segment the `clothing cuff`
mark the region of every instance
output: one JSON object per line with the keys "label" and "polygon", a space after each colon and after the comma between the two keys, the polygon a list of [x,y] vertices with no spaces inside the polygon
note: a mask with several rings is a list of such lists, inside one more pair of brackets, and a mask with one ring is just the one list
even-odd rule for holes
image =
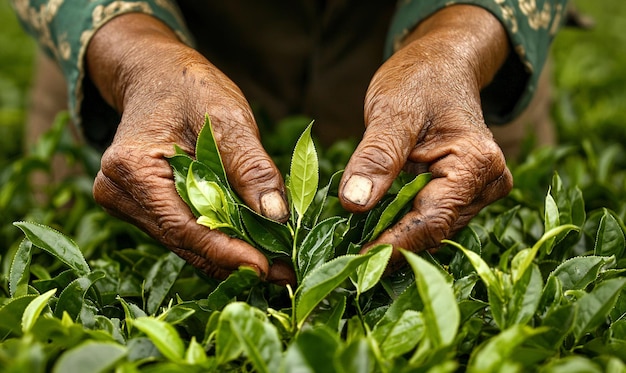
{"label": "clothing cuff", "polygon": [[521,113],[530,101],[535,91],[541,71],[549,52],[550,43],[561,25],[564,15],[567,0],[542,0],[530,1],[508,0],[436,0],[432,1],[416,0],[406,0],[400,2],[391,24],[385,48],[385,57],[391,56],[399,47],[401,42],[417,25],[421,21],[444,7],[459,4],[466,4],[479,6],[491,12],[502,24],[506,29],[513,51],[492,81],[481,93],[485,121],[489,124],[501,124],[508,123]]}

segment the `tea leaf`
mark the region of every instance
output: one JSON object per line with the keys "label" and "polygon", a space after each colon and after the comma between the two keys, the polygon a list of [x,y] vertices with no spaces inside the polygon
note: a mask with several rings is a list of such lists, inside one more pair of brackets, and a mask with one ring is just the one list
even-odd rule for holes
{"label": "tea leaf", "polygon": [[[545,230],[543,231],[547,232],[559,226],[560,225],[559,210],[557,205],[552,196],[548,193],[545,199],[544,224]],[[545,251],[549,254],[551,253],[556,239],[556,237],[552,237],[545,241]]]}
{"label": "tea leaf", "polygon": [[144,291],[147,295],[145,302],[145,310],[150,314],[155,314],[178,277],[186,262],[176,254],[170,252],[159,259],[152,267],[145,280]]}
{"label": "tea leaf", "polygon": [[141,317],[133,320],[132,325],[147,335],[161,353],[169,360],[173,362],[182,362],[184,356],[185,348],[182,340],[173,326],[166,322],[153,317]]}
{"label": "tea leaf", "polygon": [[334,252],[334,247],[333,242],[335,231],[340,225],[345,223],[346,219],[339,217],[331,217],[317,224],[311,230],[303,240],[296,254],[297,268],[298,279],[302,279],[311,271],[323,264],[333,256]]}
{"label": "tea leaf", "polygon": [[613,255],[620,258],[626,246],[626,240],[620,224],[611,212],[605,208],[598,227],[594,248],[594,254],[605,256]]}
{"label": "tea leaf", "polygon": [[176,189],[179,195],[191,210],[196,217],[200,215],[200,214],[193,205],[190,200],[188,195],[186,183],[189,172],[189,168],[194,160],[187,155],[177,154],[168,158],[167,157],[169,163],[172,168]]}
{"label": "tea leaf", "polygon": [[242,292],[251,288],[260,281],[256,271],[251,268],[242,266],[236,271],[230,274],[227,279],[221,282],[215,290],[208,295],[208,307],[214,310],[220,310]]}
{"label": "tea leaf", "polygon": [[321,327],[317,327],[313,329],[303,330],[288,347],[281,368],[281,372],[336,372],[335,361],[336,353],[340,346],[337,336],[328,329]]}
{"label": "tea leaf", "polygon": [[422,173],[414,178],[412,181],[403,186],[389,205],[384,210],[369,239],[374,239],[384,230],[389,227],[399,213],[406,205],[408,203],[413,200],[420,190],[431,180],[431,173]]}
{"label": "tea leaf", "polygon": [[30,332],[36,321],[39,317],[44,308],[47,306],[48,302],[52,296],[56,293],[56,288],[38,296],[30,302],[23,312],[21,320],[22,328],[22,332],[26,333]]}
{"label": "tea leaf", "polygon": [[480,257],[480,255],[472,251],[468,250],[456,242],[447,240],[442,240],[442,243],[447,243],[461,250],[467,257],[481,279],[492,293],[502,300],[504,299],[504,295],[501,283],[487,263]]}
{"label": "tea leaf", "polygon": [[49,227],[40,224],[22,221],[13,223],[17,227],[22,230],[26,237],[36,246],[51,254],[59,260],[64,263],[77,272],[78,275],[82,276],[90,273],[90,269],[81,252],[77,245],[69,238],[61,233]]}
{"label": "tea leaf", "polygon": [[205,123],[198,136],[196,147],[196,160],[206,165],[222,182],[226,183],[227,179],[222,160],[215,138],[210,118],[207,114],[205,117]]}
{"label": "tea leaf", "polygon": [[626,278],[615,278],[601,282],[589,293],[580,298],[576,303],[578,310],[578,316],[575,322],[573,331],[577,342],[586,333],[592,330],[604,321],[613,307],[626,283]]}
{"label": "tea leaf", "polygon": [[425,332],[432,344],[434,348],[450,345],[453,341],[457,334],[460,322],[460,314],[457,302],[451,285],[437,268],[414,253],[402,250],[403,254],[415,273],[416,279],[416,285],[424,305],[422,313],[424,318]]}
{"label": "tea leaf", "polygon": [[30,277],[30,272],[29,268],[31,260],[32,245],[31,241],[24,239],[20,244],[13,258],[9,275],[9,288],[11,297],[16,297],[28,294],[28,285]]}
{"label": "tea leaf", "polygon": [[294,208],[298,214],[298,219],[301,220],[314,198],[318,187],[319,177],[319,168],[317,154],[311,135],[311,130],[313,123],[312,121],[302,134],[295,146],[290,167],[290,176],[289,191],[291,195],[291,200]]}
{"label": "tea leaf", "polygon": [[52,373],[78,372],[93,373],[109,371],[127,352],[127,348],[116,343],[106,342],[88,341],[77,346],[62,354],[52,369]]}
{"label": "tea leaf", "polygon": [[346,280],[355,269],[369,258],[368,254],[364,255],[346,255],[336,258],[309,272],[302,282],[298,289],[296,297],[296,321],[299,328],[303,325],[309,315],[321,300],[322,300],[333,290]]}
{"label": "tea leaf", "polygon": [[74,322],[80,314],[81,310],[85,304],[85,296],[87,292],[96,281],[105,277],[105,273],[98,269],[87,276],[78,278],[70,283],[61,293],[57,302],[54,314],[59,318],[63,315],[66,311]]}
{"label": "tea leaf", "polygon": [[292,240],[291,234],[287,226],[267,218],[257,213],[245,205],[239,205],[241,217],[246,230],[248,234],[255,243],[269,253],[280,254],[287,256],[291,255],[293,238]]}
{"label": "tea leaf", "polygon": [[419,312],[411,310],[405,310],[398,319],[393,322],[376,326],[372,332],[373,338],[377,341],[382,353],[387,360],[391,360],[412,350],[423,337],[425,327],[423,315]]}
{"label": "tea leaf", "polygon": [[507,309],[507,326],[515,324],[524,324],[528,323],[535,313],[541,299],[543,283],[540,271],[537,265],[531,264],[530,268],[524,274],[518,281],[514,283],[514,287]]}
{"label": "tea leaf", "polygon": [[376,285],[380,280],[386,268],[394,248],[390,245],[378,245],[368,250],[371,255],[369,259],[358,267],[356,272],[357,278],[356,284],[357,290],[357,296],[367,291]]}
{"label": "tea leaf", "polygon": [[[241,345],[241,349],[252,364],[255,371],[268,373],[277,372],[280,364],[282,352],[282,348],[277,329],[273,324],[269,322],[263,313],[247,304],[240,302],[236,302],[230,304],[225,307],[220,316],[220,322],[224,322],[230,327],[227,329],[219,328],[218,333],[228,332],[235,336]],[[218,338],[218,343],[222,340]],[[217,348],[220,348],[219,343]]]}
{"label": "tea leaf", "polygon": [[597,279],[600,272],[604,266],[614,261],[614,258],[610,257],[594,256],[586,256],[582,257],[575,257],[567,260],[559,265],[550,275],[550,277],[555,277],[559,279],[562,285],[563,291],[572,290],[583,290],[590,284]]}

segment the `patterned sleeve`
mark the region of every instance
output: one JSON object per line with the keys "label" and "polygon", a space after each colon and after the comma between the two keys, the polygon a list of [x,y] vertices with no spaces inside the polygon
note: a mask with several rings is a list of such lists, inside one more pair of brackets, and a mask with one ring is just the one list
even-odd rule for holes
{"label": "patterned sleeve", "polygon": [[488,124],[501,124],[510,122],[527,106],[534,93],[542,69],[549,52],[550,43],[560,26],[564,17],[567,0],[400,0],[389,31],[385,52],[386,56],[390,56],[398,47],[400,42],[419,22],[443,7],[458,4],[470,4],[485,8],[497,17],[506,29],[515,53],[511,54],[490,85],[481,94],[485,118]]}
{"label": "patterned sleeve", "polygon": [[177,5],[174,1],[166,0],[119,1],[111,0],[12,0],[12,4],[25,29],[37,40],[40,47],[50,56],[57,61],[62,70],[68,85],[69,99],[68,106],[73,119],[76,124],[81,125],[81,106],[84,96],[85,58],[86,48],[94,33],[103,25],[116,16],[127,13],[137,12],[151,15],[161,20],[175,31],[183,42],[190,44],[191,40]]}

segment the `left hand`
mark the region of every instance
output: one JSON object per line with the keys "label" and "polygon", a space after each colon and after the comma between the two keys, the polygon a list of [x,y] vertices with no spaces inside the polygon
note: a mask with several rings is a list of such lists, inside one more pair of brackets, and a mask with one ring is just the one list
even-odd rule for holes
{"label": "left hand", "polygon": [[[512,177],[506,165],[504,156],[484,122],[480,99],[480,89],[489,83],[509,53],[507,34],[496,18],[484,9],[467,5],[456,5],[441,10],[421,23],[406,40],[404,45],[375,73],[366,96],[365,109],[366,132],[363,139],[348,163],[341,182],[339,194],[343,206],[353,212],[369,211],[382,198],[398,174],[403,169],[415,172],[431,171],[433,178],[416,197],[411,211],[364,249],[378,243],[387,243],[416,252],[439,247],[443,239],[449,238],[468,223],[483,207],[508,194],[512,186]],[[389,269],[402,263],[402,255],[395,249]]]}

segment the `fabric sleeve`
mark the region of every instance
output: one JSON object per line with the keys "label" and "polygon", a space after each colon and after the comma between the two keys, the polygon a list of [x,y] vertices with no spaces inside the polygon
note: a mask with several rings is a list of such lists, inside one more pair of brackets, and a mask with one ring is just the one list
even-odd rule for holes
{"label": "fabric sleeve", "polygon": [[400,0],[389,30],[385,51],[386,58],[390,56],[398,47],[403,38],[422,20],[444,7],[457,4],[468,4],[482,7],[498,18],[507,31],[514,53],[512,53],[496,75],[492,83],[481,92],[485,121],[489,124],[501,124],[508,123],[523,111],[533,96],[542,69],[549,52],[551,42],[563,21],[567,0]]}
{"label": "fabric sleeve", "polygon": [[[181,40],[188,44],[192,43],[190,35],[186,28],[178,7],[174,1],[168,0],[121,1],[107,0],[11,0],[13,7],[25,29],[37,40],[40,47],[50,56],[57,61],[63,72],[68,86],[68,107],[74,123],[82,127],[84,121],[81,113],[86,91],[90,82],[85,77],[85,56],[87,45],[96,31],[112,18],[125,13],[137,12],[151,15],[159,19],[175,31]],[[115,121],[116,114],[99,96],[93,98],[94,111],[104,113],[100,118],[108,118]],[[99,125],[116,126],[117,123],[89,123],[89,130],[94,131],[96,137],[106,135],[97,133],[104,130]],[[91,87],[92,92],[96,87]]]}

